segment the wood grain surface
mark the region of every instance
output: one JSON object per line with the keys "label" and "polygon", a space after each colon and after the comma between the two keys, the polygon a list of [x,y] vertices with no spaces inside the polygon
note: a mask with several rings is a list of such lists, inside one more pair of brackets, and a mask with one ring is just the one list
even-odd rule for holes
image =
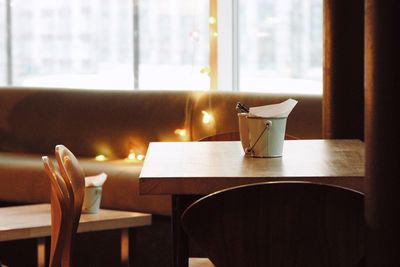
{"label": "wood grain surface", "polygon": [[[34,238],[50,236],[51,232],[50,204],[38,204],[34,205],[28,205],[0,208],[0,241]],[[95,214],[81,214],[80,223],[78,227],[78,233],[105,230],[118,229],[143,226],[151,224],[151,215],[142,213],[123,211],[100,209],[99,213]]]}
{"label": "wood grain surface", "polygon": [[364,143],[359,140],[285,140],[283,156],[278,158],[254,158],[245,156],[240,142],[236,141],[204,142],[162,142],[150,143],[148,151],[140,177],[140,193],[145,194],[208,194],[229,187],[257,182],[276,181],[308,181],[324,183],[348,187],[363,192],[364,166]]}

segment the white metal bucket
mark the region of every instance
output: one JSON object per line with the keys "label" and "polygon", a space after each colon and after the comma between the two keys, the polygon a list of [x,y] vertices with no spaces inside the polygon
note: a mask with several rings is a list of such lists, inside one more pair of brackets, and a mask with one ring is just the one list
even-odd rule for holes
{"label": "white metal bucket", "polygon": [[246,113],[238,113],[239,123],[239,128],[240,136],[243,148],[246,154],[253,157],[280,157],[282,156],[285,133],[286,127],[287,117],[269,118],[256,117],[250,116]]}

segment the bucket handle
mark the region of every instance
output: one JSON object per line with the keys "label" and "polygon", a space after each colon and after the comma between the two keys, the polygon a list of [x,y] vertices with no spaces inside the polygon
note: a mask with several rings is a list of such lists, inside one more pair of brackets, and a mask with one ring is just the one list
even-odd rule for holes
{"label": "bucket handle", "polygon": [[252,146],[247,148],[245,152],[247,154],[251,154],[249,155],[254,156],[254,150],[253,150],[256,145],[261,137],[267,129],[268,131],[272,125],[272,121],[270,120],[268,120],[264,122],[265,126],[265,127],[260,134],[255,142]]}

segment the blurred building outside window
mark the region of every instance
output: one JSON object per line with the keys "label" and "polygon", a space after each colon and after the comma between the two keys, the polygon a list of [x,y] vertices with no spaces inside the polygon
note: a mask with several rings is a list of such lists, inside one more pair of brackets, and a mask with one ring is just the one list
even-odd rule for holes
{"label": "blurred building outside window", "polygon": [[250,2],[243,0],[219,0],[216,6],[216,0],[95,0],[88,1],[68,0],[0,0],[0,86],[56,87],[97,89],[196,90],[231,90],[265,92],[282,92],[306,94],[322,94],[322,0],[255,0]]}

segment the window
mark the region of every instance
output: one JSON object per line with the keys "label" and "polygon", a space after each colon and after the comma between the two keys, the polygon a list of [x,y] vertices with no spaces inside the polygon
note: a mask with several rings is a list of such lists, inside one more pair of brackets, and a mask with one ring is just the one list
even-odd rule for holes
{"label": "window", "polygon": [[201,69],[208,66],[209,55],[208,36],[208,28],[209,6],[207,1],[201,0],[148,0],[140,2],[138,10],[139,18],[139,44],[138,87],[142,89],[182,89],[191,90],[200,89],[205,90],[209,88],[209,78],[207,74],[201,73]]}
{"label": "window", "polygon": [[239,31],[239,90],[244,91],[282,92],[321,93],[322,87],[322,0],[260,0],[250,1],[240,0],[238,17]]}
{"label": "window", "polygon": [[[127,0],[114,1],[113,5],[98,1],[29,0],[7,0],[10,4],[10,12],[11,44],[11,60],[12,71],[11,84],[18,86],[42,86],[90,88],[132,88],[132,40],[131,36],[132,28],[131,17],[133,11],[131,1]],[[123,12],[130,9],[131,12]]]}
{"label": "window", "polygon": [[322,0],[219,0],[217,5],[217,0],[103,0],[81,1],[49,0],[0,0],[0,85],[110,89],[140,89],[225,90],[318,93],[322,93]]}

